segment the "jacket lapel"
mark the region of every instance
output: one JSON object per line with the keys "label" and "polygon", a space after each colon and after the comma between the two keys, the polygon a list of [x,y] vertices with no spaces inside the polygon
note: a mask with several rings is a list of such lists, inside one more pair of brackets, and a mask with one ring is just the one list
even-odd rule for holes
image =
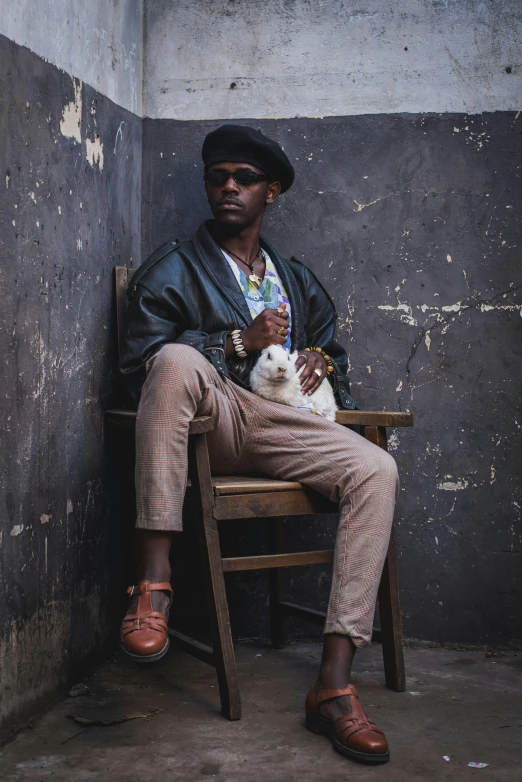
{"label": "jacket lapel", "polygon": [[[214,283],[223,293],[231,305],[241,318],[243,325],[247,326],[253,321],[241,289],[230,267],[208,229],[208,223],[202,223],[192,241],[201,264]],[[271,245],[261,237],[260,241],[262,248],[268,252],[275,266],[289,298],[292,311],[292,325],[291,350],[300,349],[305,345],[305,335],[303,319],[303,303],[300,289],[292,270]]]}
{"label": "jacket lapel", "polygon": [[243,325],[248,326],[253,320],[240,287],[230,267],[218,246],[211,236],[206,223],[202,223],[192,241],[198,257],[203,267],[216,286],[221,290],[231,305],[241,318]]}

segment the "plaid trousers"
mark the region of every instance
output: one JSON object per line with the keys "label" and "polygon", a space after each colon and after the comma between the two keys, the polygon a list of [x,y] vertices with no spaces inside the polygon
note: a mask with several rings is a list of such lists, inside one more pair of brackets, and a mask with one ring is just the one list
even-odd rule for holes
{"label": "plaid trousers", "polygon": [[221,377],[204,356],[191,347],[172,343],[164,346],[149,361],[136,422],[136,466],[137,528],[179,532],[182,528],[182,509],[187,480],[187,446],[189,423],[196,415],[211,415],[214,421],[214,430],[207,435],[211,467],[219,474],[261,474],[267,477],[300,482],[339,503],[340,519],[336,538],[331,592],[324,632],[348,635],[357,648],[370,643],[378,587],[389,541],[398,486],[396,463],[388,453],[347,428],[310,413],[265,400]]}

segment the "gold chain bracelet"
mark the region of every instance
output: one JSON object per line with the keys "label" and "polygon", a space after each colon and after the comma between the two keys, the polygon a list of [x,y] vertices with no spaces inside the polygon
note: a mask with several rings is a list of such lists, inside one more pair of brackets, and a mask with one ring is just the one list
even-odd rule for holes
{"label": "gold chain bracelet", "polygon": [[318,347],[308,347],[304,349],[307,352],[316,352],[320,354],[325,360],[327,364],[327,373],[330,374],[334,372],[335,370],[333,363],[329,355],[325,351]]}

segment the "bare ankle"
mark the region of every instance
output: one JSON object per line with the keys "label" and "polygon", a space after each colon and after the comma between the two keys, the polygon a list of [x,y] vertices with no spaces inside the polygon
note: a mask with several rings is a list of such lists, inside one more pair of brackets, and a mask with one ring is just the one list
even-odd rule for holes
{"label": "bare ankle", "polygon": [[141,581],[145,580],[151,583],[161,583],[165,582],[170,583],[171,575],[171,571],[170,567],[166,568],[166,567],[161,568],[155,567],[144,567],[139,573],[137,581]]}
{"label": "bare ankle", "polygon": [[350,682],[352,664],[356,649],[349,637],[336,634],[325,634],[324,639],[323,651],[320,669],[317,682],[317,686],[323,689],[342,689],[348,686]]}
{"label": "bare ankle", "polygon": [[325,671],[321,669],[316,680],[316,685],[318,689],[344,689],[350,684],[351,676],[351,671]]}
{"label": "bare ankle", "polygon": [[136,532],[136,550],[138,566],[137,570],[138,580],[146,580],[152,583],[170,582],[171,572],[169,557],[172,537],[172,533],[139,529]]}

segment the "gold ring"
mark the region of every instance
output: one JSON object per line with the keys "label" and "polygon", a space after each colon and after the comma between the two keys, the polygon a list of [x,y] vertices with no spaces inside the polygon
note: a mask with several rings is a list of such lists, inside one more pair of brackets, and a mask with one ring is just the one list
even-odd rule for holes
{"label": "gold ring", "polygon": [[286,336],[286,330],[284,327],[280,327],[277,332],[278,335],[282,336]]}
{"label": "gold ring", "polygon": [[278,307],[276,311],[278,316],[281,317],[282,315],[285,311],[283,308],[279,307]]}
{"label": "gold ring", "polygon": [[322,371],[318,368],[315,368],[313,371],[320,377],[322,375]]}

